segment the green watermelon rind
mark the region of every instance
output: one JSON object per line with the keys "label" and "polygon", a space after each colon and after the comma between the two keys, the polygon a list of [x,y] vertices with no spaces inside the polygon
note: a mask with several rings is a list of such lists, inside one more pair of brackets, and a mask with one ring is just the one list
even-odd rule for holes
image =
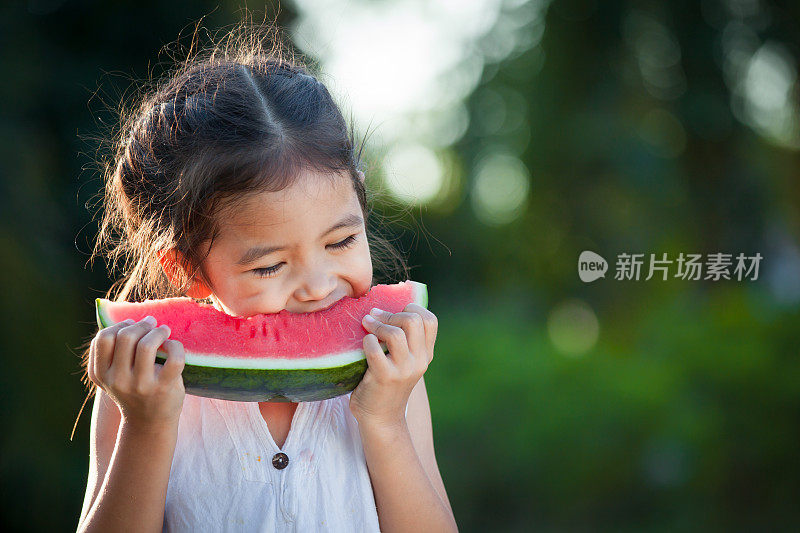
{"label": "green watermelon rind", "polygon": [[[367,370],[367,363],[365,359],[341,367],[318,369],[304,369],[290,370],[225,368],[185,365],[182,374],[185,389],[188,394],[226,400],[256,402],[266,401],[281,402],[320,401],[347,393],[355,389]],[[155,360],[162,364],[166,362],[166,354],[158,350]],[[268,390],[264,384],[269,384]]]}
{"label": "green watermelon rind", "polygon": [[[368,367],[364,350],[360,350],[360,357],[355,361],[341,366],[325,368],[279,369],[227,368],[192,364],[193,354],[188,351],[182,374],[186,394],[233,401],[262,402],[260,401],[283,402],[319,401],[342,395],[354,390],[363,377]],[[414,303],[426,308],[428,304],[427,285],[414,281],[415,294]],[[100,329],[107,327],[113,323],[102,310],[103,299],[96,298],[96,317]],[[155,358],[157,363],[164,364],[168,356],[163,350],[157,350]],[[385,342],[379,342],[383,352],[389,353]]]}

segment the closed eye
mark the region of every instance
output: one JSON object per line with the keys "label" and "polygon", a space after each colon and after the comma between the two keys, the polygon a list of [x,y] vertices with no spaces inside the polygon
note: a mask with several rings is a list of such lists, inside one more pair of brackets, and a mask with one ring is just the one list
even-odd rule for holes
{"label": "closed eye", "polygon": [[[282,262],[270,267],[252,269],[253,272],[260,277],[270,277],[276,273],[281,268],[284,263]],[[327,246],[330,248],[343,249],[352,246],[356,240],[356,235],[352,235],[339,242]]]}
{"label": "closed eye", "polygon": [[355,241],[356,239],[356,235],[352,235],[341,241],[340,242],[330,245],[330,246],[337,249],[344,248],[351,246]]}

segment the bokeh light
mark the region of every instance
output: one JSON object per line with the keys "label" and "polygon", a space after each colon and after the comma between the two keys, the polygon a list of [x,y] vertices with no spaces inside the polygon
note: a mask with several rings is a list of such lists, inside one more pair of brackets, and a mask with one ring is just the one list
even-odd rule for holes
{"label": "bokeh light", "polygon": [[475,215],[484,223],[491,226],[507,224],[517,218],[523,211],[527,204],[530,185],[530,176],[527,169],[520,159],[507,153],[489,153],[481,158],[476,164],[475,178],[472,190],[472,205]]}
{"label": "bokeh light", "polygon": [[683,94],[687,88],[686,79],[681,64],[681,50],[678,40],[665,24],[660,21],[653,15],[640,10],[632,9],[625,18],[623,25],[623,36],[629,47],[633,50],[645,88],[653,97],[665,100],[672,100]]}
{"label": "bokeh light", "polygon": [[[446,0],[422,3],[412,0],[402,0],[391,2],[293,0],[299,14],[290,31],[300,49],[319,60],[329,78],[325,80],[335,99],[346,109],[351,110],[358,130],[363,134],[370,130],[369,142],[374,149],[393,152],[384,166],[386,185],[396,198],[415,204],[433,201],[441,181],[429,155],[412,165],[406,157],[415,149],[417,154],[429,154],[422,149],[439,150],[458,142],[465,133],[470,120],[464,102],[477,87],[486,67],[527,51],[538,45],[544,33],[544,17],[550,0],[531,1],[476,0],[469,2]],[[503,127],[522,153],[531,135],[524,119],[524,98],[508,90],[503,94],[488,92],[486,104],[494,110],[481,117],[480,127],[489,132],[499,132]],[[508,217],[508,209],[490,199],[485,206],[477,208],[484,214],[480,220],[499,221]],[[421,182],[430,177],[436,181],[428,185]],[[407,171],[416,171],[417,175],[403,175]],[[395,150],[396,145],[406,146]]]}
{"label": "bokeh light", "polygon": [[550,313],[547,320],[547,330],[552,343],[558,351],[569,356],[581,356],[594,347],[599,335],[599,323],[595,312],[585,301],[571,297],[557,305]]}
{"label": "bokeh light", "polygon": [[385,172],[387,184],[392,194],[397,198],[411,204],[418,204],[425,203],[434,198],[442,187],[443,175],[440,163],[432,150],[420,144],[406,144],[394,146],[385,159]]}

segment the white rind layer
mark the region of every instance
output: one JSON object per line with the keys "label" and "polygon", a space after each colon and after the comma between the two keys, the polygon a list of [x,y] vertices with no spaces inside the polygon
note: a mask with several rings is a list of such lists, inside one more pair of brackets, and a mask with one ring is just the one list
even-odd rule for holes
{"label": "white rind layer", "polygon": [[[253,369],[280,369],[284,370],[305,369],[320,369],[341,367],[366,358],[363,350],[355,350],[332,355],[313,357],[305,359],[301,358],[286,359],[272,358],[237,358],[229,356],[222,356],[189,352],[185,353],[185,364],[195,366],[222,368]],[[387,349],[385,342],[379,342],[381,347],[386,353]],[[162,351],[158,351],[161,357],[166,358],[166,354]]]}
{"label": "white rind layer", "polygon": [[412,282],[414,287],[414,303],[415,303],[423,307],[427,308],[428,301],[427,286],[424,284],[417,282]]}

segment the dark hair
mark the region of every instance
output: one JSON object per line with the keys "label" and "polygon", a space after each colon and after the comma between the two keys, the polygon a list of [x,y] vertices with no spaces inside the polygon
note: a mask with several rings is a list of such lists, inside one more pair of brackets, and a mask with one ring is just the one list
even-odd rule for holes
{"label": "dark hair", "polygon": [[[326,176],[349,176],[366,222],[372,212],[372,200],[360,176],[364,141],[356,154],[353,134],[325,86],[290,52],[286,52],[273,26],[239,24],[218,44],[196,52],[139,98],[130,112],[120,111],[120,126],[113,144],[113,155],[101,164],[105,180],[102,220],[90,262],[100,255],[107,256],[112,273],[121,262],[123,276],[112,284],[105,297],[119,302],[183,296],[195,275],[210,286],[201,268],[210,247],[201,244],[218,236],[218,211],[255,191],[279,191],[291,185],[303,169],[315,170]],[[399,273],[404,280],[409,277],[406,263],[388,240],[367,230],[374,271]],[[165,275],[158,258],[161,251],[173,248],[182,254],[182,287],[175,287]],[[87,399],[97,391],[86,372],[89,355],[88,345],[82,355],[83,382],[90,390]]]}

